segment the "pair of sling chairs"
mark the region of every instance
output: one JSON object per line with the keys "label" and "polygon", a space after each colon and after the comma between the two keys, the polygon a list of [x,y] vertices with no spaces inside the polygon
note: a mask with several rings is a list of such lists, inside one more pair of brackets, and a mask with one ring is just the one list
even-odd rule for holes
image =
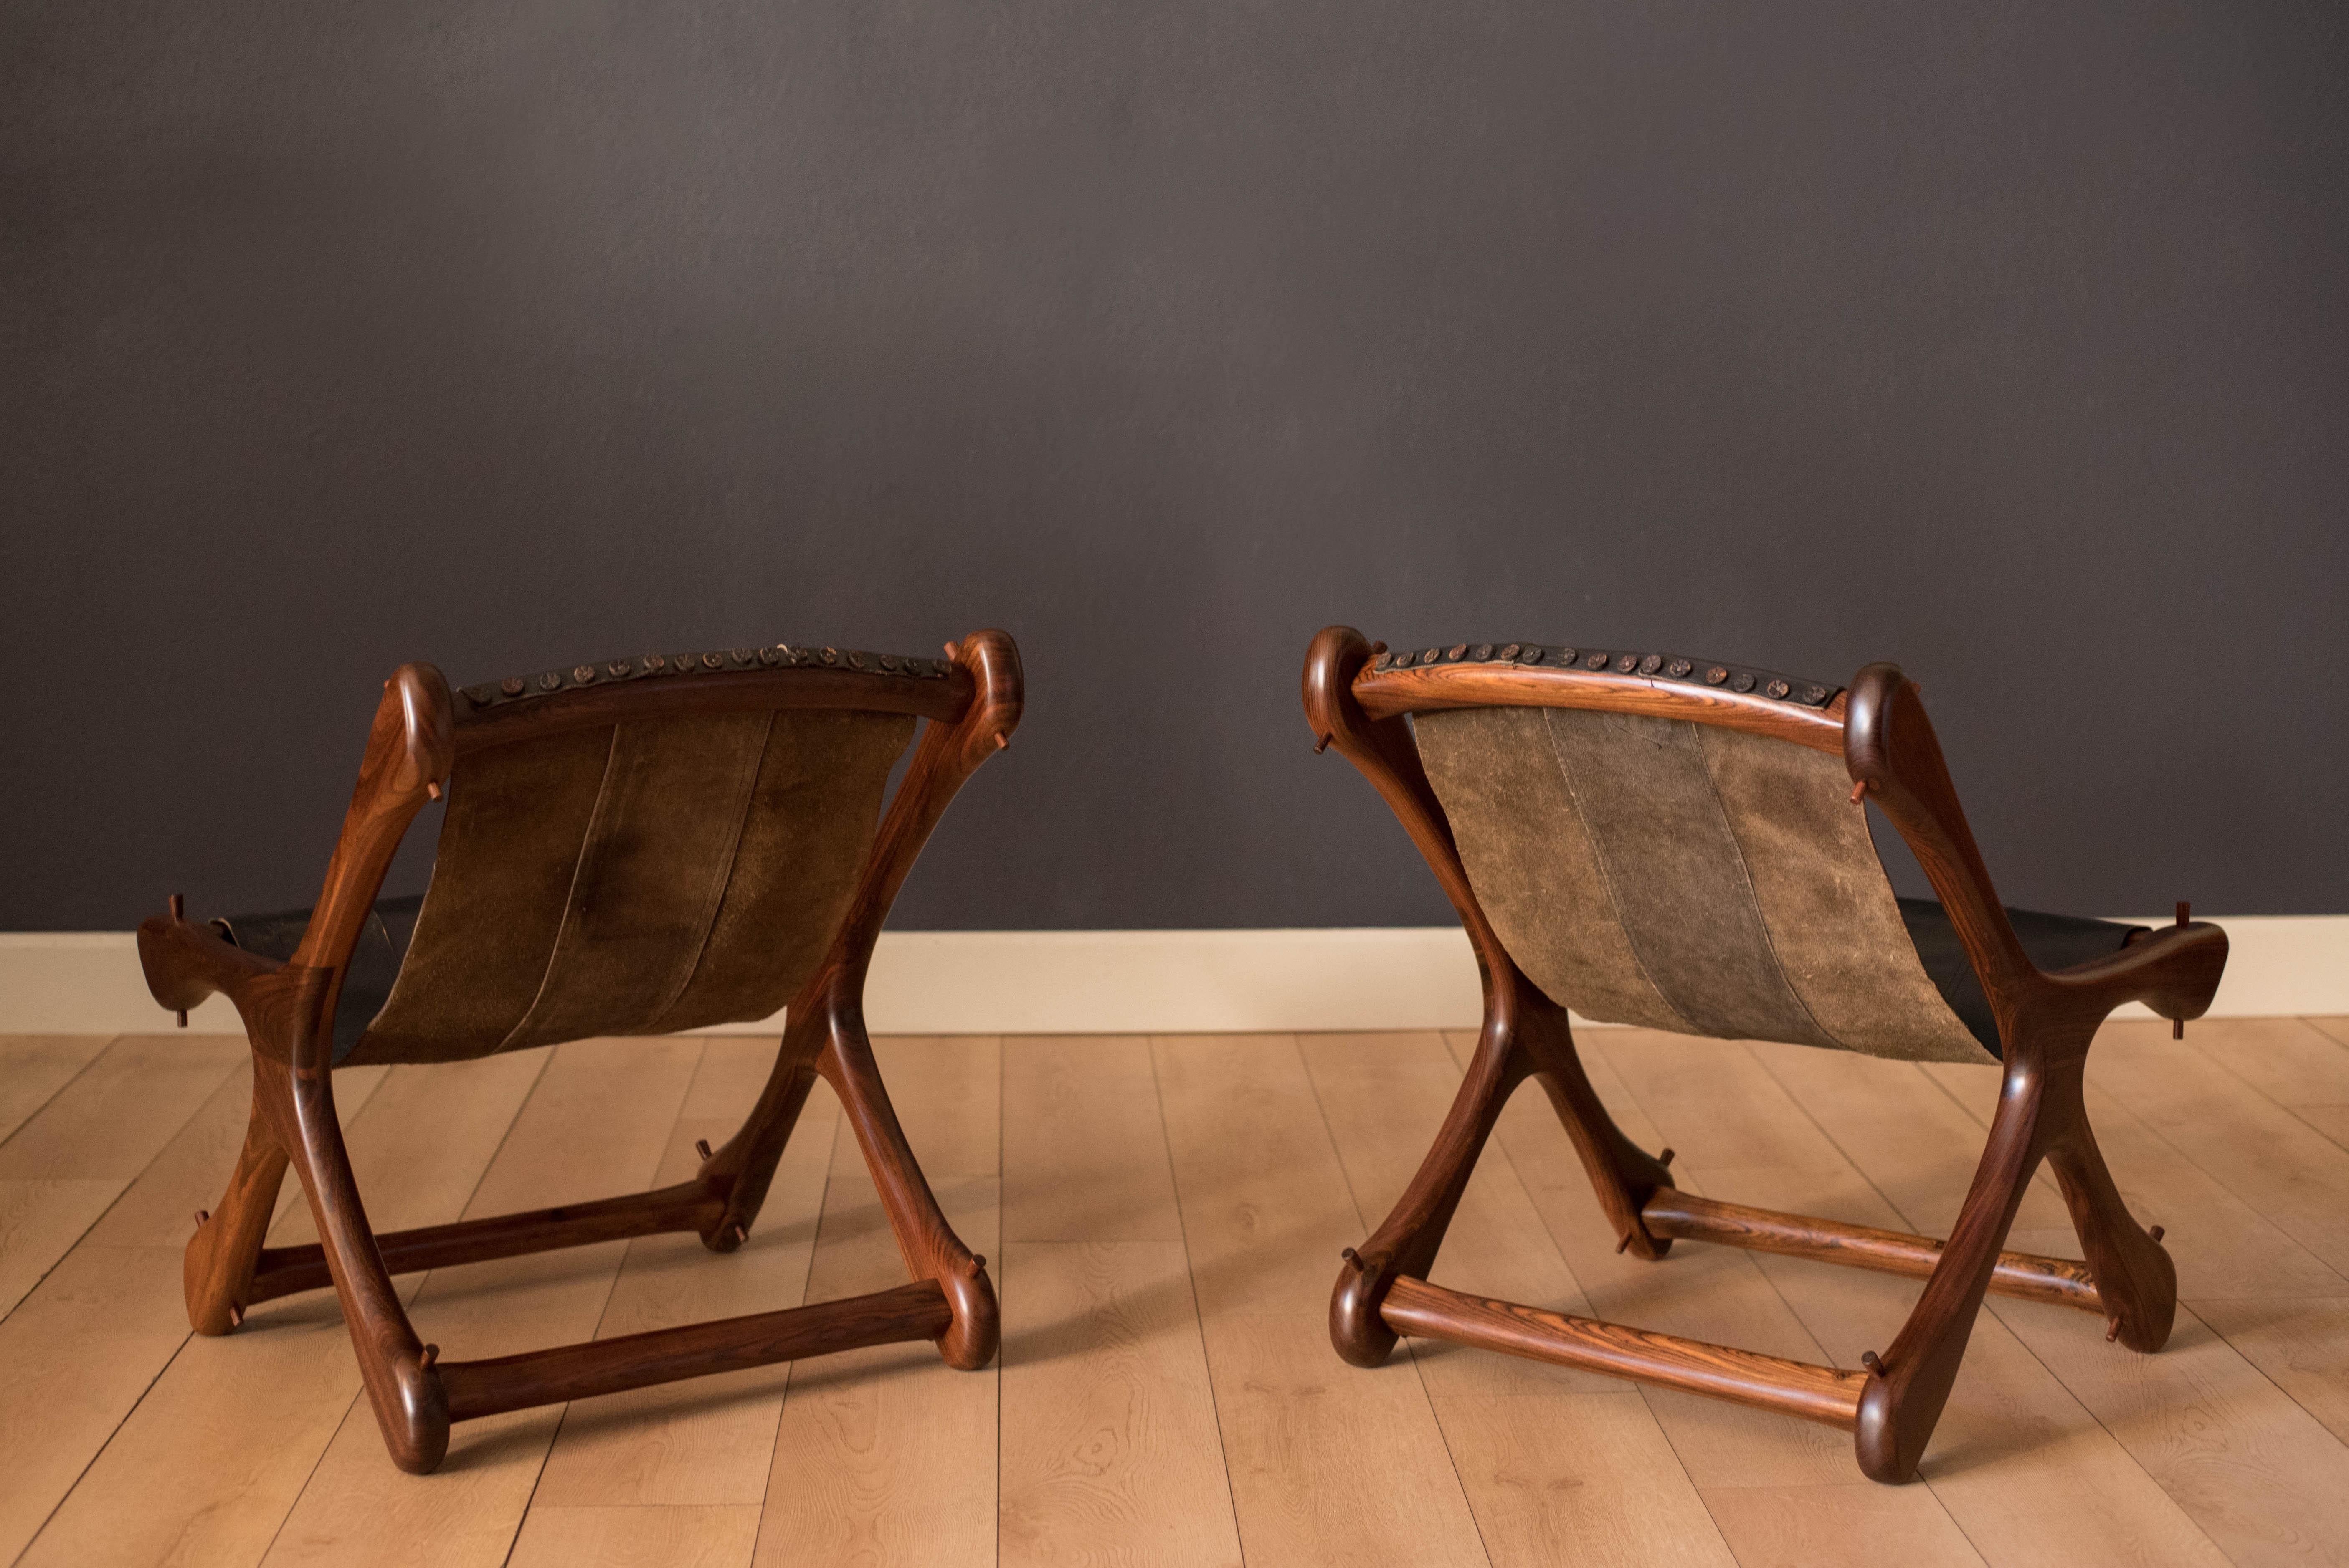
{"label": "pair of sling chairs", "polygon": [[[930,1339],[956,1367],[984,1367],[999,1346],[998,1305],[984,1266],[946,1222],[889,1106],[861,1016],[873,944],[911,863],[962,781],[1006,743],[1022,711],[1021,667],[1010,637],[982,630],[930,660],[787,646],[600,662],[452,692],[431,665],[406,665],[384,686],[355,792],[315,911],[193,923],[180,903],[140,928],[140,954],[157,1002],[181,1012],[217,992],[237,1006],[253,1046],[253,1120],[225,1194],[186,1249],[185,1297],[198,1333],[227,1334],[254,1303],[331,1284],[338,1294],[371,1405],[395,1463],[424,1473],[443,1459],[452,1421],[860,1346]],[[1335,626],[1312,642],[1303,684],[1309,722],[1371,779],[1429,862],[1475,944],[1485,988],[1481,1041],[1440,1134],[1394,1212],[1342,1263],[1330,1311],[1333,1343],[1350,1363],[1378,1365],[1403,1335],[1434,1337],[1727,1398],[1853,1430],[1861,1470],[1882,1482],[1913,1477],[1987,1290],[2101,1312],[2123,1345],[2150,1353],[2170,1332],[2176,1274],[2158,1240],[2129,1217],[2098,1152],[2081,1099],[2085,1053],[2105,1016],[2132,1000],[2180,1022],[2207,1009],[2226,960],[2225,934],[2206,923],[2154,930],[2003,910],[1974,845],[1914,684],[1878,663],[1844,688],[1661,654],[1483,643],[1393,655]],[[741,1130],[687,1181],[640,1195],[378,1235],[368,1227],[332,1102],[336,1066],[450,1061],[595,1036],[658,1034],[766,1018],[788,1005],[776,1066]],[[1920,1060],[2002,1062],[2003,1091],[1972,1186],[1947,1242],[1720,1202],[1684,1192],[1613,1124],[1578,1063],[1567,1012],[1692,1035],[1803,1043]],[[1854,1369],[1806,1364],[1455,1293],[1426,1279],[1482,1147],[1513,1089],[1540,1080],[1626,1249],[1654,1261],[1682,1238],[1924,1277],[1922,1295],[1889,1348]],[[721,1253],[744,1243],[816,1075],[835,1089],[877,1189],[912,1283],[860,1297],[483,1360],[443,1360],[410,1326],[392,1275],[618,1238],[690,1230]],[[2001,1251],[2026,1182],[2050,1161],[2076,1225],[2085,1264]],[[390,857],[419,809],[447,793],[429,893],[378,903]],[[1895,899],[1860,808],[1870,797],[1917,855],[1940,902]],[[265,1246],[275,1196],[290,1163],[310,1201],[318,1244]],[[882,798],[919,717],[929,721],[885,814]]]}

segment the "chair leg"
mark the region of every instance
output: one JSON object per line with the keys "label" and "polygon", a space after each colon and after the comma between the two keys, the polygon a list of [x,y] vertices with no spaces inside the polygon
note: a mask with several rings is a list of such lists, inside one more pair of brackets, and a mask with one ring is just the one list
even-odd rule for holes
{"label": "chair leg", "polygon": [[2174,1322],[2177,1295],[2175,1265],[2158,1238],[2137,1224],[2120,1198],[2096,1143],[2076,1078],[2059,1099],[2065,1124],[2052,1140],[2048,1154],[2108,1319],[2107,1337],[2142,1353],[2157,1352],[2166,1344]]}
{"label": "chair leg", "polygon": [[[1887,1353],[1875,1360],[1859,1404],[1856,1449],[1863,1473],[1879,1482],[1900,1483],[1912,1479],[1948,1398],[2016,1211],[2061,1116],[2050,1113],[2051,1089],[2046,1071],[2011,1060],[1982,1160],[1959,1218],[1920,1299]],[[2076,1060],[2069,1069],[2075,1097],[2076,1092]]]}
{"label": "chair leg", "polygon": [[1381,1319],[1381,1303],[1398,1276],[1423,1277],[1431,1270],[1449,1224],[1498,1115],[1529,1069],[1510,1031],[1489,1020],[1444,1121],[1409,1187],[1387,1217],[1359,1249],[1349,1249],[1333,1288],[1330,1314],[1331,1342],[1341,1357],[1356,1367],[1377,1367],[1385,1361],[1400,1336]]}
{"label": "chair leg", "polygon": [[183,1255],[183,1284],[190,1323],[198,1335],[223,1336],[241,1324],[289,1158],[274,1133],[262,1102],[257,1076],[247,1135],[227,1187],[213,1212],[201,1219]]}
{"label": "chair leg", "polygon": [[1576,1148],[1597,1196],[1620,1240],[1620,1247],[1647,1261],[1660,1261],[1671,1248],[1671,1238],[1654,1233],[1641,1220],[1643,1206],[1657,1191],[1670,1186],[1669,1150],[1661,1158],[1648,1154],[1620,1130],[1598,1097],[1579,1062],[1566,1012],[1526,985],[1517,1004],[1521,1011],[1520,1029],[1526,1058]]}
{"label": "chair leg", "polygon": [[820,1032],[800,1027],[796,1017],[788,1024],[774,1067],[758,1101],[737,1133],[703,1162],[698,1177],[707,1187],[725,1196],[724,1209],[701,1234],[704,1244],[714,1252],[730,1253],[742,1245],[762,1206],[782,1155],[816,1080],[815,1057],[824,1043]]}
{"label": "chair leg", "polygon": [[395,1292],[366,1217],[336,1119],[330,1071],[299,1072],[255,1052],[256,1108],[265,1113],[284,1158],[288,1156],[307,1196],[371,1405],[391,1457],[402,1470],[420,1474],[434,1470],[447,1451],[450,1421],[445,1391]]}
{"label": "chair leg", "polygon": [[1359,1250],[1350,1250],[1333,1288],[1330,1319],[1333,1344],[1344,1360],[1371,1367],[1386,1360],[1399,1337],[1381,1314],[1384,1298],[1397,1277],[1426,1278],[1486,1141],[1510,1096],[1528,1076],[1537,1076],[1586,1166],[1602,1205],[1642,1257],[1661,1257],[1671,1240],[1652,1236],[1640,1222],[1640,1206],[1670,1179],[1664,1167],[1633,1145],[1614,1124],[1583,1073],[1562,1013],[1541,999],[1526,1002],[1526,987],[1511,989],[1488,1013],[1478,1047],[1444,1122],[1410,1186],[1384,1222]]}
{"label": "chair leg", "polygon": [[936,1282],[952,1311],[951,1326],[936,1340],[945,1361],[959,1369],[975,1370],[992,1361],[999,1342],[999,1309],[983,1259],[968,1251],[946,1220],[894,1113],[861,1022],[852,1016],[834,1018],[828,1042],[814,1065],[837,1093],[874,1183],[905,1265],[915,1280]]}

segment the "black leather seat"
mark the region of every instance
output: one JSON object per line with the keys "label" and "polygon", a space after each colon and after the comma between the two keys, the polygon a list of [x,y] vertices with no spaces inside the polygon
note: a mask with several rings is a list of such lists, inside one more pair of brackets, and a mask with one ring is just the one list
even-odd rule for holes
{"label": "black leather seat", "polygon": [[[1995,1018],[1952,922],[1938,901],[1902,897],[1898,900],[1903,920],[1922,965],[1950,1007],[1988,1051],[2003,1057]],[[2026,954],[2040,970],[2064,969],[2105,957],[2127,944],[2132,934],[2147,927],[2086,918],[2053,914],[2009,907],[2005,912]]]}
{"label": "black leather seat", "polygon": [[[334,1020],[334,1059],[338,1063],[347,1057],[386,1003],[405,960],[423,899],[421,894],[378,901],[362,931],[347,966]],[[313,910],[303,909],[272,913],[215,918],[209,924],[233,945],[257,955],[284,961],[291,959],[309,923]]]}

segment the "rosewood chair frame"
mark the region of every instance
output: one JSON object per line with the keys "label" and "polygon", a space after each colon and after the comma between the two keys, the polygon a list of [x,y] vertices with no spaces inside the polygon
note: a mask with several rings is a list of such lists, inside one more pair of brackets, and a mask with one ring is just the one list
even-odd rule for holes
{"label": "rosewood chair frame", "polygon": [[[369,1399],[393,1460],[405,1471],[428,1473],[444,1458],[452,1421],[876,1344],[932,1339],[947,1363],[968,1370],[986,1366],[999,1347],[999,1308],[984,1264],[950,1229],[904,1136],[881,1081],[862,1016],[862,993],[874,943],[895,895],[949,801],[976,768],[1005,746],[1021,714],[1023,686],[1017,649],[1008,634],[988,629],[947,645],[945,665],[822,653],[761,668],[759,655],[706,655],[708,669],[643,683],[581,686],[515,705],[475,704],[427,664],[404,665],[384,686],[357,784],[313,916],[296,952],[283,964],[242,951],[183,915],[181,901],[140,927],[141,959],[157,1001],[181,1013],[217,992],[236,1005],[252,1043],[255,1093],[247,1139],[218,1209],[202,1215],[185,1253],[184,1284],[191,1322],[200,1335],[228,1334],[254,1303],[332,1284],[340,1299]],[[342,976],[398,842],[421,806],[440,795],[458,758],[501,743],[626,719],[794,708],[847,708],[927,717],[824,958],[791,1002],[772,1074],[740,1130],[685,1182],[640,1194],[377,1235],[368,1224],[338,1128],[332,1085],[333,1018]],[[474,1361],[444,1360],[417,1336],[390,1281],[399,1274],[625,1238],[690,1230],[719,1253],[743,1244],[817,1075],[835,1089],[870,1171],[911,1279],[906,1285],[848,1299]],[[321,1243],[287,1248],[264,1245],[277,1192],[290,1163],[304,1184]]]}
{"label": "rosewood chair frame", "polygon": [[[1477,1049],[1442,1129],[1403,1197],[1361,1248],[1348,1250],[1333,1290],[1330,1330],[1338,1354],[1358,1367],[1380,1365],[1402,1334],[1433,1337],[1723,1398],[1852,1430],[1861,1470],[1881,1483],[1912,1479],[1951,1387],[1986,1291],[2101,1312],[2113,1339],[2145,1353],[2166,1343],[2176,1306],[2175,1268],[2158,1241],[2129,1216],[2100,1155],[2083,1101],[2083,1064],[2093,1035],[2111,1010],[2134,1000],[2180,1022],[2207,1010],[2227,958],[2225,933],[2200,922],[2141,934],[2106,960],[2044,973],[2023,953],[1977,850],[1916,686],[1890,663],[1867,665],[1847,691],[1807,704],[1754,690],[1651,679],[1660,659],[1609,655],[1600,669],[1539,662],[1543,649],[1464,645],[1371,663],[1384,648],[1340,625],[1317,635],[1304,665],[1303,704],[1320,748],[1334,745],[1379,790],[1435,873],[1471,938],[1482,973],[1485,1013]],[[2004,1048],[2002,1090],[1979,1168],[1947,1241],[1720,1202],[1674,1189],[1667,1162],[1639,1149],[1611,1120],[1578,1061],[1566,1011],[1526,979],[1479,906],[1406,717],[1416,711],[1495,706],[1557,706],[1682,719],[1737,728],[1842,756],[1854,784],[1853,807],[1871,796],[1907,842],[1940,895],[1991,1002]],[[1888,1349],[1856,1370],[1813,1365],[1454,1292],[1426,1279],[1470,1175],[1507,1099],[1528,1078],[1537,1078],[1568,1131],[1622,1247],[1650,1262],[1662,1258],[1675,1239],[1703,1241],[1925,1278],[1923,1294]],[[2051,1161],[2085,1254],[2085,1264],[2002,1250],[2023,1193],[2042,1159]]]}

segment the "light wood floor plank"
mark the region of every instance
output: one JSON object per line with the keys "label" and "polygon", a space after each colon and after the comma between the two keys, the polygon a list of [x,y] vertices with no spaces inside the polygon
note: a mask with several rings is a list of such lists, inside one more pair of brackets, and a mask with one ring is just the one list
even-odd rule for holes
{"label": "light wood floor plank", "polygon": [[1365,1234],[1293,1038],[1193,1036],[1154,1039],[1161,1091],[1241,1541],[1251,1565],[1488,1563],[1423,1383],[1407,1357],[1369,1371],[1343,1364],[1326,1338],[1327,1301],[1340,1251]]}
{"label": "light wood floor plank", "polygon": [[[2204,1054],[2197,1038],[2173,1042],[2160,1024],[2107,1024],[2088,1060],[2089,1083],[2133,1111],[2186,1157],[2337,1271],[2349,1273],[2349,1151],[2252,1088]],[[2189,1037],[2219,1025],[2189,1025]]]}
{"label": "light wood floor plank", "polygon": [[[1464,1075],[1440,1036],[1432,1033],[1361,1035],[1312,1034],[1298,1037],[1358,1209],[1371,1227],[1379,1224],[1405,1191],[1439,1130]],[[1588,1316],[1592,1309],[1579,1284],[1557,1251],[1506,1155],[1496,1140],[1486,1149],[1455,1212],[1430,1277],[1452,1288]],[[1598,1375],[1428,1340],[1409,1342],[1432,1397],[1621,1391],[1630,1385]]]}
{"label": "light wood floor plank", "polygon": [[[512,1543],[562,1413],[560,1408],[520,1411],[456,1426],[446,1463],[429,1478],[404,1475],[387,1456],[371,1411],[362,1399],[347,1415],[264,1560],[267,1563],[501,1563]],[[651,1182],[703,1047],[698,1038],[578,1041],[557,1048],[465,1211],[468,1218],[641,1190]],[[588,1338],[600,1316],[626,1243],[607,1243],[435,1272],[417,1293],[410,1309],[419,1334],[453,1359],[482,1358]]]}
{"label": "light wood floor plank", "polygon": [[[1590,1191],[1588,1179],[1545,1096],[1529,1085],[1504,1115],[1501,1135],[1560,1250],[1605,1319],[1817,1364],[1829,1357],[1747,1254],[1681,1244],[1654,1264],[1616,1251],[1618,1241]],[[1837,1157],[1781,1093],[1737,1070],[1736,1047],[1630,1029],[1586,1030],[1580,1047],[1593,1081],[1627,1134],[1649,1149],[1677,1148],[1676,1179],[1686,1191],[1704,1191],[1704,1159],[1714,1148],[1780,1153],[1816,1168]],[[1847,1483],[1857,1474],[1849,1437],[1834,1429],[1689,1394],[1653,1388],[1642,1390],[1697,1488]],[[1676,1088],[1682,1081],[1717,1080],[1726,1070],[1730,1078],[1684,1100]],[[1735,1124],[1756,1119],[1774,1124],[1758,1130]]]}
{"label": "light wood floor plank", "polygon": [[[125,1036],[113,1042],[0,1143],[0,1314],[13,1308],[94,1224],[249,1056],[243,1040],[213,1036]],[[178,1239],[193,1230],[191,1204]]]}
{"label": "light wood floor plank", "polygon": [[98,1056],[116,1037],[101,1035],[0,1036],[0,1140],[5,1140]]}
{"label": "light wood floor plank", "polygon": [[71,1252],[0,1326],[0,1472],[8,1478],[0,1491],[0,1560],[15,1560],[189,1332],[178,1283],[180,1249],[100,1248]]}
{"label": "light wood floor plank", "polygon": [[515,1542],[509,1568],[742,1568],[750,1562],[759,1525],[759,1507],[752,1505],[593,1506],[533,1507]]}
{"label": "light wood floor plank", "polygon": [[1024,1568],[1115,1563],[1133,1568],[1238,1568],[1241,1559],[1208,1372],[1182,1242],[1007,1243],[1004,1263],[1005,1342],[1001,1426],[1001,1563]]}
{"label": "light wood floor plank", "polygon": [[[764,1499],[790,1363],[662,1385],[580,1403],[568,1410],[533,1498],[532,1509],[612,1506],[757,1505]],[[693,1233],[634,1240],[597,1330],[600,1338],[802,1305],[838,1121],[838,1102],[821,1083],[810,1096],[749,1241],[731,1254],[712,1254]],[[695,1139],[718,1146],[733,1134],[759,1094],[776,1054],[773,1041],[719,1038],[710,1040],[656,1183],[688,1181],[699,1165]],[[730,1106],[731,1115],[692,1115]]]}
{"label": "light wood floor plank", "polygon": [[[97,1245],[86,1235],[13,1313],[38,1325],[25,1340],[0,1340],[0,1473],[25,1480],[0,1508],[0,1556],[14,1556],[70,1489],[188,1336],[180,1259],[196,1209],[225,1177],[225,1168],[205,1174],[186,1151],[217,1142],[216,1121],[242,1119],[245,1046],[238,1040],[221,1071],[191,1065],[221,1055],[219,1037],[197,1037],[203,1047],[194,1058],[155,1058],[142,1049],[136,1058],[155,1067],[159,1085],[127,1082],[118,1062],[104,1074],[111,1051],[21,1130],[42,1140],[69,1170],[106,1171],[143,1166],[122,1193],[124,1211],[135,1214],[181,1212],[182,1221],[156,1236],[135,1225],[116,1232],[119,1240],[159,1245]],[[122,1109],[131,1135],[108,1152],[77,1153],[46,1118],[54,1113],[95,1132],[107,1125],[102,1108],[109,1102]],[[92,1377],[53,1407],[47,1379],[78,1357],[89,1362]],[[70,1304],[85,1300],[95,1278],[104,1278],[112,1295],[105,1311],[79,1315]],[[157,1090],[167,1084],[201,1103],[176,1105]],[[86,1091],[97,1097],[96,1105],[74,1101]]]}
{"label": "light wood floor plank", "polygon": [[1241,1559],[1148,1040],[1132,1037],[1013,1037],[1003,1042],[1004,1254],[1000,1550],[1005,1563],[1237,1564]]}
{"label": "light wood floor plank", "polygon": [[[264,1554],[358,1394],[361,1382],[334,1293],[318,1291],[258,1305],[239,1330],[221,1339],[190,1336],[50,1520],[23,1560],[23,1568],[100,1563],[256,1563]],[[369,1069],[380,1081],[357,1108],[338,1074],[337,1109],[347,1117],[347,1145],[373,1222],[388,1231],[458,1219],[547,1057],[541,1050],[449,1066]],[[273,1245],[314,1239],[308,1206],[289,1179],[290,1210],[271,1233]],[[212,1191],[227,1179],[226,1162],[207,1172],[187,1171],[173,1204],[190,1189]],[[405,1297],[412,1297],[423,1275],[396,1280]],[[229,1105],[241,1137],[244,1106]],[[150,1175],[183,1162],[160,1158]],[[176,1289],[176,1272],[157,1288]],[[160,1200],[144,1208],[169,1213]]]}
{"label": "light wood floor plank", "polygon": [[1771,1488],[1717,1488],[1703,1492],[1703,1499],[1741,1568],[1877,1568],[1883,1563],[1901,1568],[1982,1568],[1982,1560],[1926,1487],[1896,1487],[1860,1482]]}
{"label": "light wood floor plank", "polygon": [[1579,1568],[1727,1568],[1734,1560],[1640,1393],[1625,1387],[1617,1391],[1485,1397],[1437,1394],[1434,1407],[1495,1567],[1572,1563]]}
{"label": "light wood floor plank", "polygon": [[[873,1347],[798,1364],[787,1387],[755,1559],[761,1565],[991,1563],[998,1534],[999,1363],[971,1373],[953,1369],[928,1343]],[[879,1039],[874,1050],[901,1123],[948,1221],[968,1247],[993,1259],[999,1252],[999,1041],[984,1037]],[[810,1301],[832,1300],[902,1284],[906,1274],[862,1155],[843,1117],[806,1295]]]}
{"label": "light wood floor plank", "polygon": [[[2143,1428],[2115,1424],[2121,1411],[2107,1389],[2056,1374],[2078,1370],[2068,1361],[2052,1370],[2014,1331],[2009,1302],[1978,1318],[1961,1372],[1924,1461],[1921,1476],[1961,1530],[1994,1565],[2046,1561],[2106,1564],[2222,1561],[2205,1532],[2219,1522],[2197,1516],[2164,1481],[2190,1481],[2192,1467]],[[1856,1366],[1863,1350],[1888,1346],[1921,1289],[1917,1281],[1802,1260],[1754,1253],[1755,1260],[1841,1366]],[[1721,1177],[1764,1206],[1900,1230],[1906,1222],[1858,1172],[1739,1171]],[[2052,1314],[2089,1331],[2098,1349],[2125,1355],[2102,1343],[2100,1320],[2067,1308],[2019,1305],[2035,1332]],[[2014,1528],[2018,1513],[2040,1520],[2037,1535]],[[2172,1387],[2171,1395],[2190,1401],[2188,1391]]]}
{"label": "light wood floor plank", "polygon": [[1182,1230],[1159,1113],[1154,1075],[1147,1040],[1139,1037],[1029,1037],[1003,1041],[1004,1233],[1007,1241],[1181,1241]]}
{"label": "light wood floor plank", "polygon": [[2349,1443],[2349,1296],[2326,1299],[2196,1300],[2186,1305],[2338,1439]]}

